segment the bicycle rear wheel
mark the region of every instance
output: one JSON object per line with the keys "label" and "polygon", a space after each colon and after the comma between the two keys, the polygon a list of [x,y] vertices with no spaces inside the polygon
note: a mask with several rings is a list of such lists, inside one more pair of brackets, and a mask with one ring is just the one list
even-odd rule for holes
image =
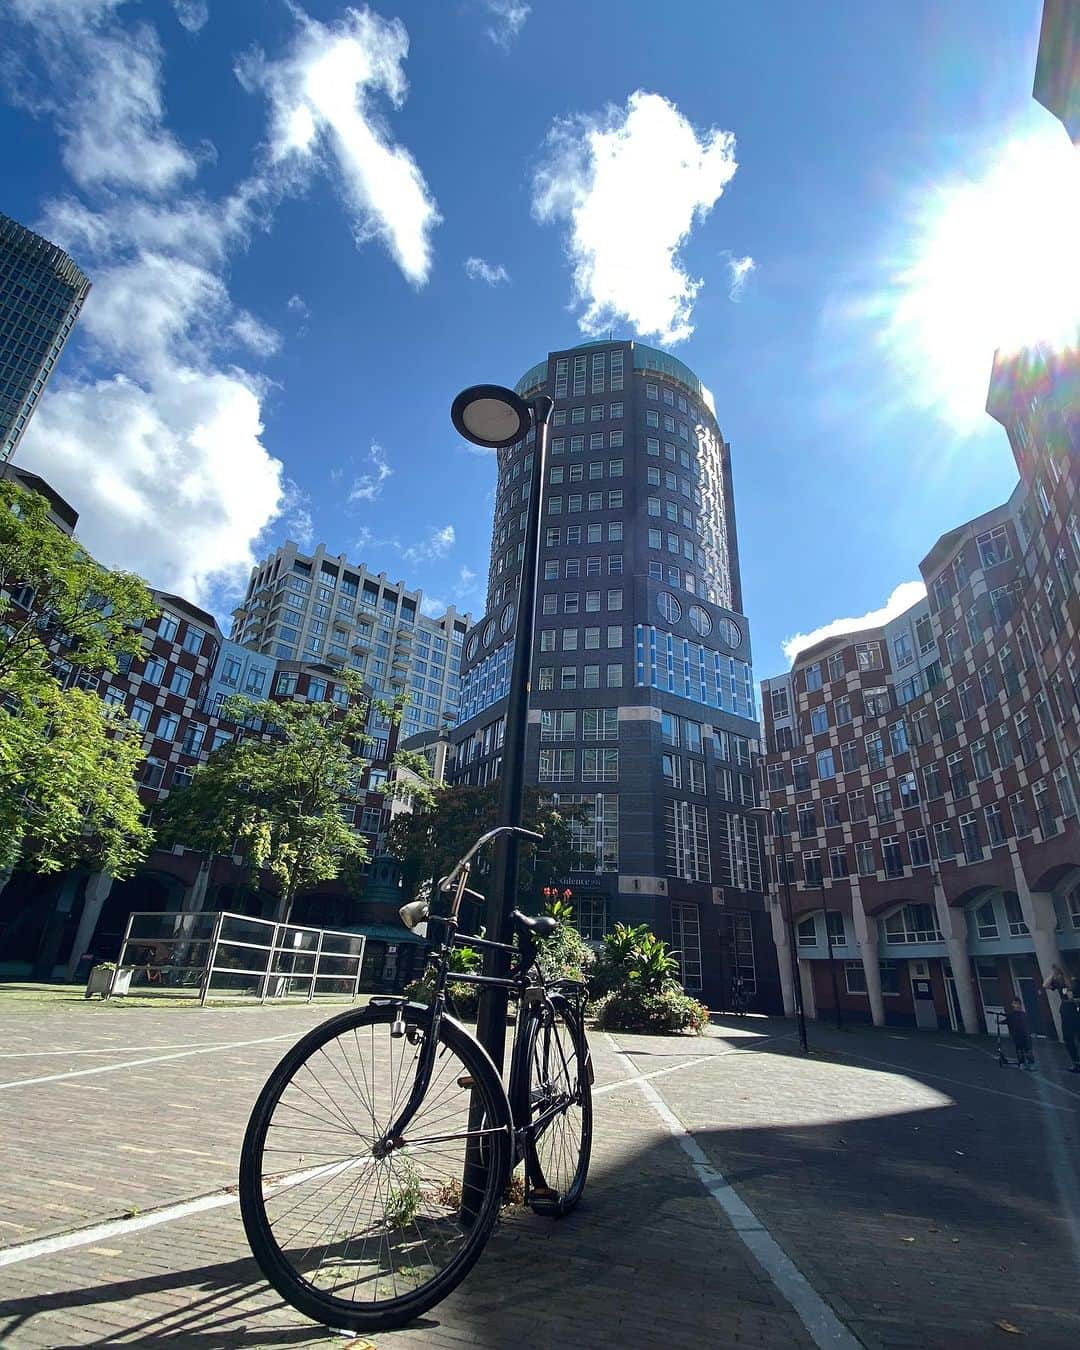
{"label": "bicycle rear wheel", "polygon": [[[241,1153],[240,1197],[243,1220],[252,1251],[267,1279],[290,1304],[309,1317],[335,1328],[366,1331],[402,1326],[441,1300],[463,1279],[477,1259],[495,1223],[511,1160],[511,1125],[505,1094],[489,1059],[463,1028],[443,1019],[430,1087],[401,1144],[381,1158],[372,1151],[409,1097],[422,1044],[430,1033],[431,1017],[428,1009],[382,1005],[349,1011],[317,1027],[289,1051],[265,1084],[250,1118]],[[463,1190],[472,1103],[479,1107],[472,1126],[476,1165],[469,1170],[469,1195]],[[407,1034],[393,1037],[391,1027],[400,1011]]]}
{"label": "bicycle rear wheel", "polygon": [[531,1182],[530,1204],[537,1213],[564,1216],[578,1203],[585,1186],[591,1154],[592,1120],[592,1066],[584,1030],[576,1008],[562,993],[551,994],[549,1006],[537,1005],[526,1028],[529,1102],[529,1119],[536,1132],[529,1131],[526,1142],[526,1163]]}

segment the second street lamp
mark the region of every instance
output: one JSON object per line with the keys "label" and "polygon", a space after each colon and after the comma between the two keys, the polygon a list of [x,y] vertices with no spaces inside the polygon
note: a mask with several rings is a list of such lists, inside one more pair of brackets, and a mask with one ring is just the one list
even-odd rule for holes
{"label": "second street lamp", "polygon": [[[465,390],[452,402],[451,419],[458,433],[478,446],[497,450],[525,440],[532,429],[536,431],[520,577],[514,615],[514,648],[507,702],[501,774],[498,825],[520,825],[523,812],[526,750],[542,491],[545,478],[552,400],[544,394],[527,403],[511,390],[497,385],[476,385]],[[509,916],[514,907],[518,881],[518,841],[515,835],[501,835],[495,844],[492,885],[486,909],[486,938],[501,944],[508,941]],[[504,988],[481,986],[476,1034],[500,1072],[504,1056],[508,994]],[[485,974],[506,975],[506,953],[488,950],[485,956]]]}

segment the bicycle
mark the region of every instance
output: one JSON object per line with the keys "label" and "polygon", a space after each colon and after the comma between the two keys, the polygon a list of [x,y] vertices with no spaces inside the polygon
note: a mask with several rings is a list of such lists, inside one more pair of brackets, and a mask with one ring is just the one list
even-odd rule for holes
{"label": "bicycle", "polygon": [[243,1221],[252,1252],[269,1282],[287,1302],[312,1319],[343,1330],[376,1331],[405,1325],[439,1302],[467,1276],[490,1237],[514,1169],[523,1161],[525,1201],[539,1214],[555,1217],[570,1213],[583,1193],[591,1154],[593,1072],[583,1021],[584,987],[570,980],[546,981],[536,964],[537,941],[557,931],[558,920],[512,912],[516,946],[461,934],[470,947],[499,952],[511,965],[507,976],[454,973],[451,981],[506,988],[517,1004],[507,1087],[480,1042],[446,1009],[450,954],[458,940],[458,917],[463,898],[482,899],[466,886],[475,856],[491,839],[508,832],[539,842],[542,835],[505,825],[485,833],[437,886],[450,900],[447,915],[435,915],[427,899],[413,900],[399,911],[408,928],[428,923],[430,1004],[387,995],[333,1017],[302,1038],[272,1071],[252,1111],[242,1147],[239,1194]]}

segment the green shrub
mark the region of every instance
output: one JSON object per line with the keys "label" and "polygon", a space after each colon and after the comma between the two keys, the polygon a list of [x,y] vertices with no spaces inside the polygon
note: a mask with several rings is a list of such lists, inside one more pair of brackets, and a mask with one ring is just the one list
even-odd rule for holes
{"label": "green shrub", "polygon": [[678,982],[679,962],[664,941],[651,932],[646,925],[631,927],[617,923],[612,933],[607,935],[590,980],[590,997],[594,1000],[597,1024],[601,1029],[657,1032],[700,1031],[709,1023],[708,1009],[684,992]]}
{"label": "green shrub", "polygon": [[559,920],[560,927],[552,936],[537,940],[537,963],[546,981],[566,979],[587,983],[595,960],[594,954],[572,923],[573,911],[571,904],[557,898],[548,905],[546,913]]}
{"label": "green shrub", "polygon": [[[476,949],[466,946],[456,946],[450,953],[450,978],[447,985],[447,992],[457,1016],[468,1019],[475,1017],[477,1011],[480,987],[452,979],[454,973],[465,974],[480,973],[481,957]],[[434,986],[434,973],[429,964],[420,979],[407,986],[404,991],[408,998],[423,1003],[430,1003]]]}
{"label": "green shrub", "polygon": [[596,1026],[602,1030],[668,1033],[688,1031],[698,1035],[709,1023],[709,1012],[705,1006],[685,993],[675,984],[660,990],[646,990],[639,987],[627,987],[607,995],[595,1007]]}

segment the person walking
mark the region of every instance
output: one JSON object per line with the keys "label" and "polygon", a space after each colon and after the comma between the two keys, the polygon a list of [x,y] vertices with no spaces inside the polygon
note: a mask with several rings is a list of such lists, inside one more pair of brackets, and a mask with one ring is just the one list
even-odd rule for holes
{"label": "person walking", "polygon": [[1060,1014],[1063,1041],[1071,1061],[1071,1067],[1069,1071],[1075,1074],[1080,1073],[1080,1005],[1070,991],[1064,990],[1061,995]]}
{"label": "person walking", "polygon": [[1027,1014],[1020,999],[1013,999],[1009,1010],[1004,1016],[1012,1037],[1017,1056],[1018,1066],[1030,1071],[1034,1069],[1035,1065]]}

